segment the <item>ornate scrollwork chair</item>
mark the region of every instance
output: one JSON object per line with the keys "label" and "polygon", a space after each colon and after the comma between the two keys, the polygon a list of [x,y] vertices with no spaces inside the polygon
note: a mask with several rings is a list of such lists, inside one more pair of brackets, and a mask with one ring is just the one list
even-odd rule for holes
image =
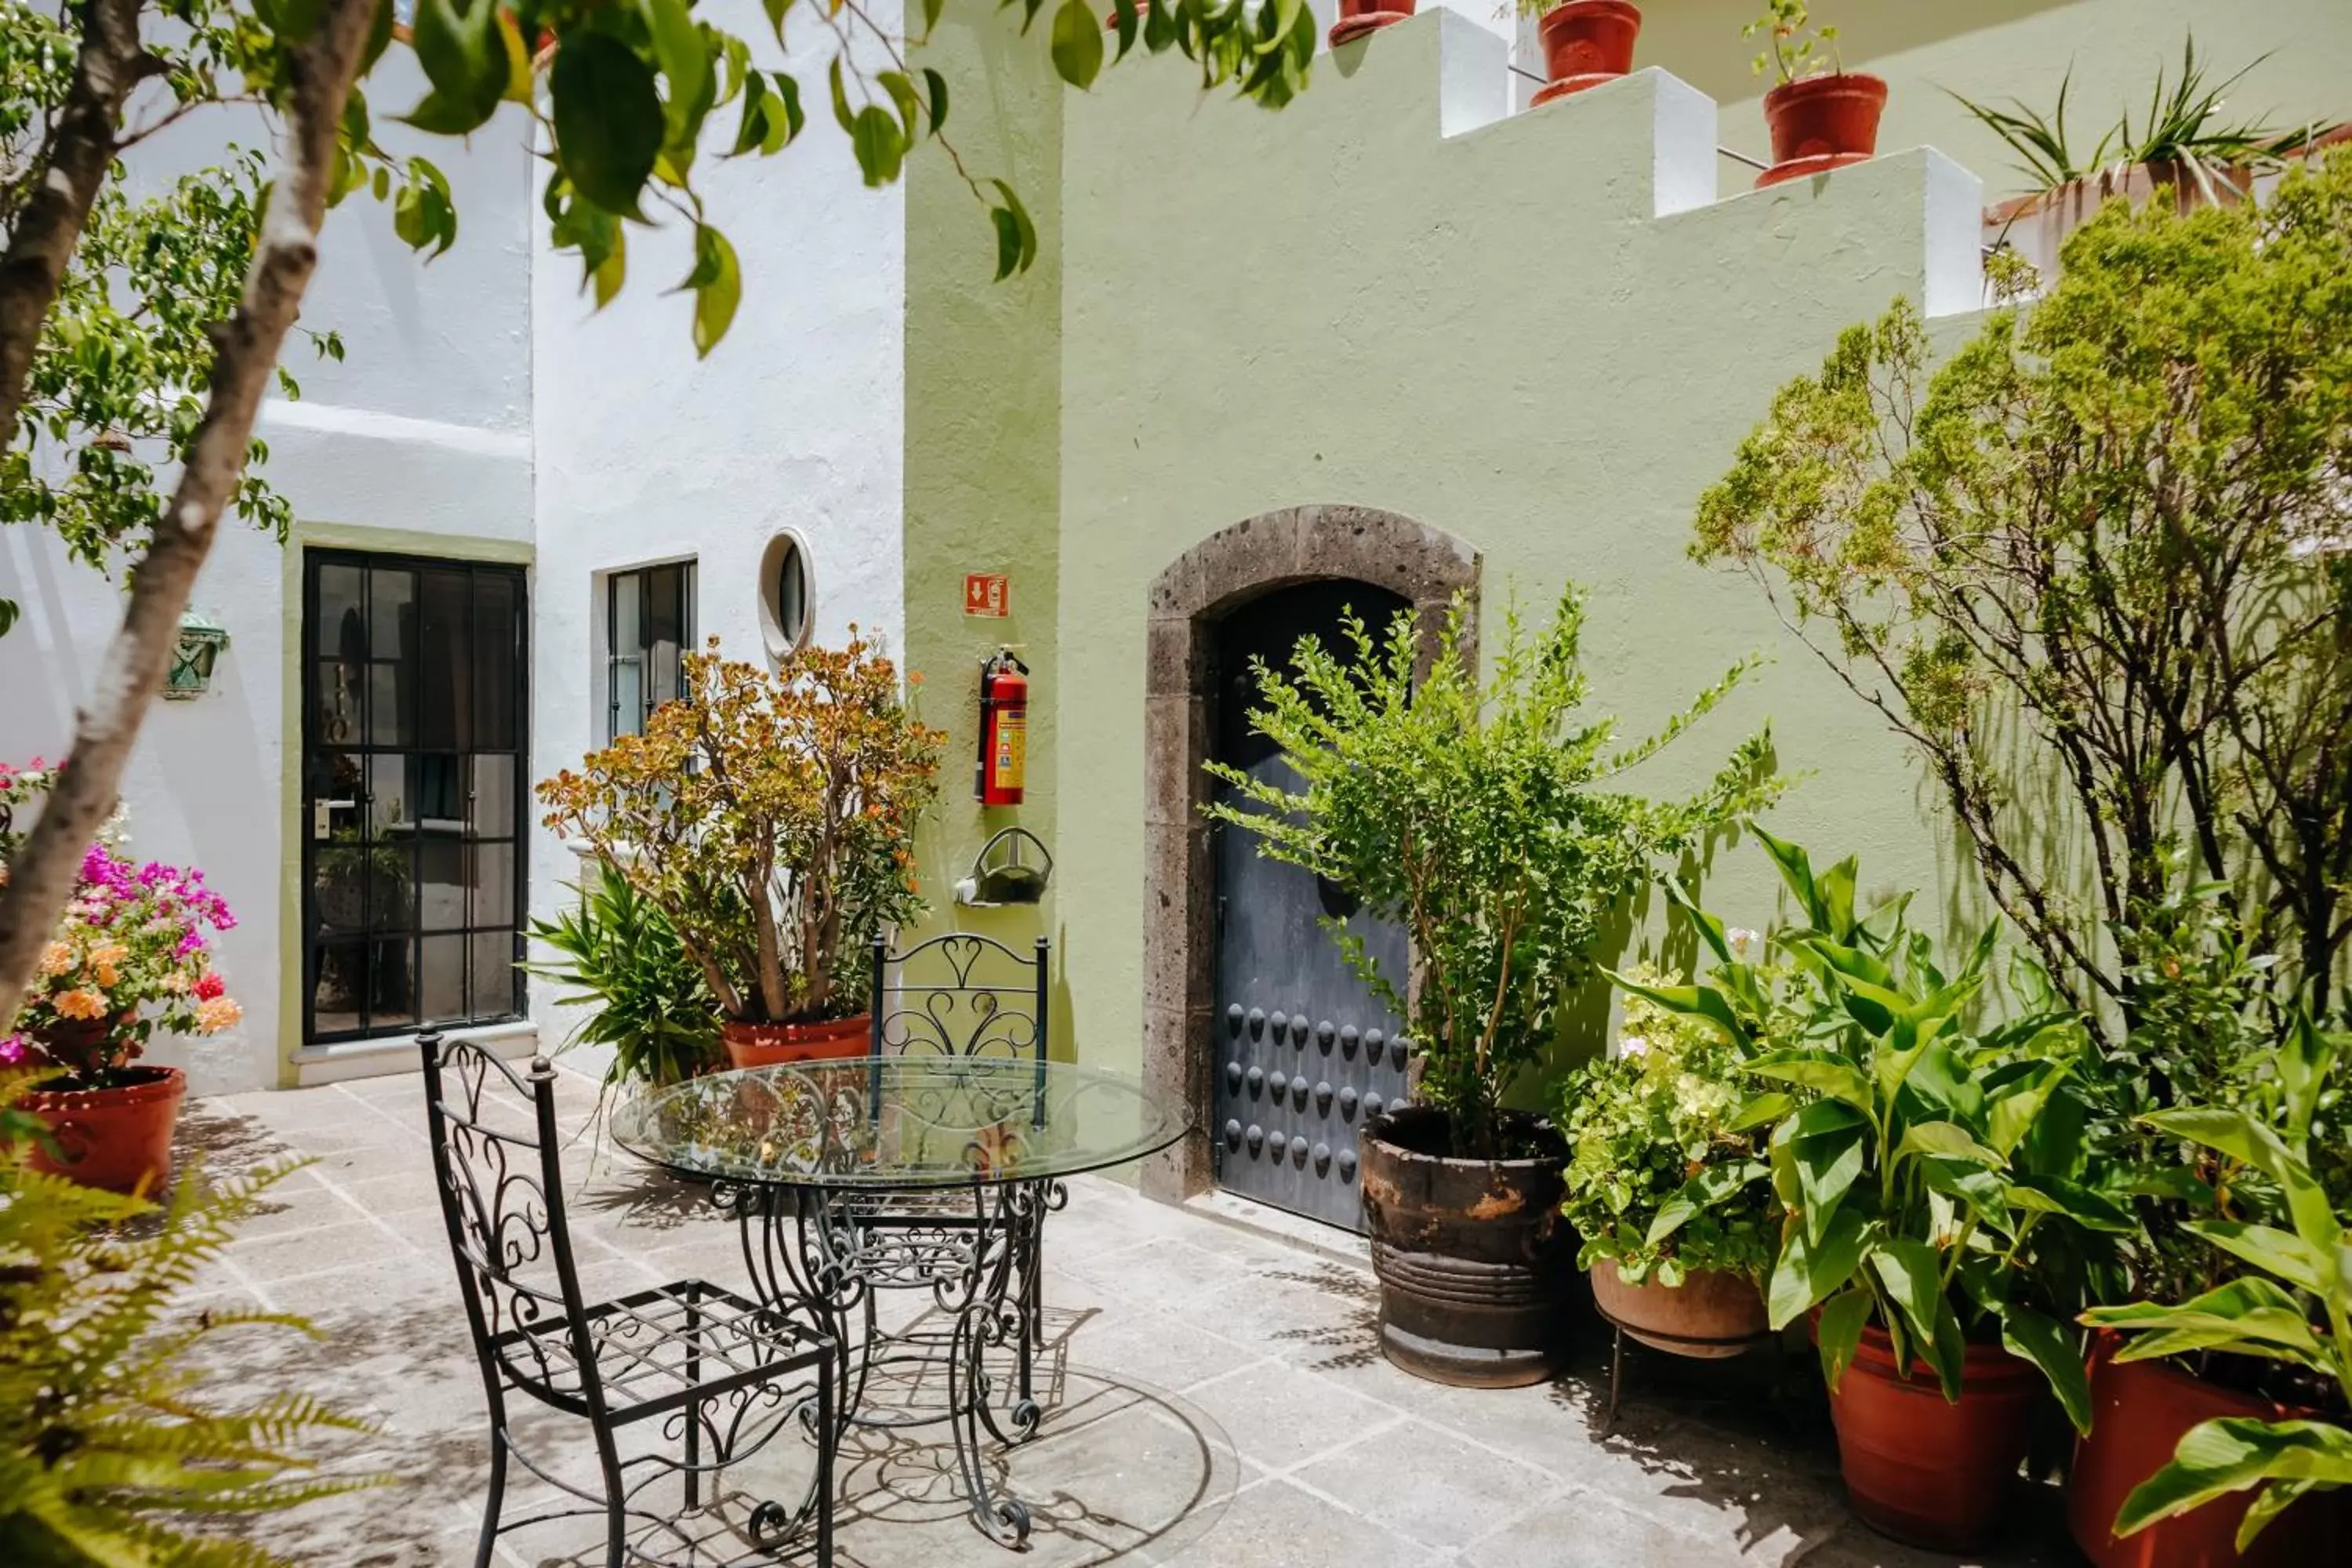
{"label": "ornate scrollwork chair", "polygon": [[[1051,942],[1040,934],[1026,958],[1008,944],[977,933],[950,932],[892,953],[887,934],[876,933],[871,958],[871,1057],[934,1058],[943,1061],[990,1059],[1034,1064],[1036,1078],[1028,1103],[1032,1122],[1041,1125],[1046,1114]],[[1018,1426],[1034,1426],[1033,1367],[1043,1335],[1042,1261],[1045,1215],[1067,1203],[1062,1183],[1037,1182],[1035,1202],[1016,1205],[1028,1218],[1013,1240],[1014,1299],[1018,1308]],[[971,1226],[972,1201],[947,1194],[930,1201],[900,1196],[863,1205],[859,1217],[873,1229],[946,1236]],[[976,1167],[1006,1158],[1025,1133],[1017,1123],[976,1130],[970,1152]]]}
{"label": "ornate scrollwork chair", "polygon": [[[492,1426],[489,1485],[476,1566],[487,1568],[499,1535],[558,1518],[602,1513],[606,1519],[606,1568],[674,1561],[647,1549],[671,1543],[695,1564],[727,1560],[685,1522],[700,1506],[706,1478],[748,1460],[784,1430],[803,1432],[814,1449],[814,1479],[797,1506],[760,1500],[744,1521],[752,1560],[772,1560],[805,1532],[818,1568],[831,1564],[835,1345],[816,1332],[709,1281],[689,1279],[595,1303],[583,1300],[566,1218],[551,1063],[540,1056],[521,1073],[480,1047],[426,1029],[419,1035],[436,1184]],[[507,1405],[519,1394],[586,1423],[601,1479],[601,1492],[566,1484],[517,1446]],[[502,1521],[509,1458],[576,1503]],[[645,1506],[646,1490],[672,1477],[683,1478],[684,1510],[665,1513]],[[624,1458],[624,1438],[644,1447],[647,1429],[664,1441]]]}

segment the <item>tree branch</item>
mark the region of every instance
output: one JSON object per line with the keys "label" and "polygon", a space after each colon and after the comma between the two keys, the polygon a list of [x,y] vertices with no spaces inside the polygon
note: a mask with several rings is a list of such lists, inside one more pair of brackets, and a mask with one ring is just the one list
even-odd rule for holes
{"label": "tree branch", "polygon": [[[135,569],[124,617],[101,662],[94,691],[79,716],[68,764],[11,868],[8,886],[0,894],[0,1032],[10,1027],[45,942],[69,898],[86,847],[111,808],[144,716],[165,679],[178,636],[178,623],[247,463],[257,414],[314,269],[336,152],[337,129],[375,12],[375,0],[331,0],[312,37],[289,53],[285,146],[288,163],[266,210],[240,308],[214,330],[215,351],[205,415],[187,447],[179,483]],[[93,13],[126,0],[93,0]]]}

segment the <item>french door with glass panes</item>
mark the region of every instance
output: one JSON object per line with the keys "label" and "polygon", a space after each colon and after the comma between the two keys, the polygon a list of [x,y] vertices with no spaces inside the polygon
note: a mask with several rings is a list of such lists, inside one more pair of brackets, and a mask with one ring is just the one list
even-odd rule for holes
{"label": "french door with glass panes", "polygon": [[316,1043],[409,1032],[423,1023],[471,1024],[514,1018],[523,1010],[520,928],[523,915],[528,620],[524,574],[515,566],[384,554],[310,551],[305,560],[302,819],[306,1041]]}

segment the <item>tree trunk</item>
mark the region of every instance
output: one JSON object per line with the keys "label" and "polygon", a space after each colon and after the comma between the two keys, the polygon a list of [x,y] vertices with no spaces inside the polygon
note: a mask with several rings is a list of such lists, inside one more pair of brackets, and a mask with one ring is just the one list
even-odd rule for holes
{"label": "tree trunk", "polygon": [[106,653],[88,704],[80,711],[67,763],[0,891],[0,1033],[10,1028],[44,945],[69,899],[86,847],[110,811],[144,717],[168,673],[183,612],[246,465],[257,414],[315,267],[341,119],[376,10],[376,0],[331,0],[314,35],[290,53],[283,142],[286,160],[265,212],[242,301],[234,317],[213,329],[215,350],[205,416],[189,445],[179,482],[134,570],[125,616]]}
{"label": "tree trunk", "polygon": [[42,176],[16,219],[0,263],[0,450],[13,444],[40,338],[93,204],[112,163],[124,105],[131,90],[151,70],[138,34],[142,0],[90,0],[85,9],[74,74],[49,140]]}

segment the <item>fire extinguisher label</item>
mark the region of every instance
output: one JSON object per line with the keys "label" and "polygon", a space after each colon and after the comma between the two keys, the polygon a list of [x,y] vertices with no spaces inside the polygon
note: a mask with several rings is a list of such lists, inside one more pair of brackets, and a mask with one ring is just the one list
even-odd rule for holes
{"label": "fire extinguisher label", "polygon": [[1025,757],[1025,712],[1016,708],[1001,711],[996,720],[994,754],[992,759],[993,786],[998,790],[1019,791],[1024,788]]}

